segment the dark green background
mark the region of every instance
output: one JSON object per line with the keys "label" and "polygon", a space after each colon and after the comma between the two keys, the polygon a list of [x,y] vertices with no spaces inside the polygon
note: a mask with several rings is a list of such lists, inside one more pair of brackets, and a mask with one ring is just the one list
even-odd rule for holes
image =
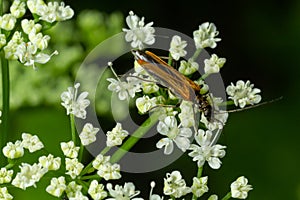
{"label": "dark green background", "polygon": [[[255,189],[249,193],[249,200],[300,199],[300,157],[300,138],[298,128],[300,124],[299,110],[300,32],[300,0],[279,1],[269,0],[261,1],[257,0],[249,2],[239,1],[173,1],[169,2],[141,0],[129,1],[100,1],[86,0],[84,1],[66,1],[77,11],[89,8],[107,12],[120,11],[126,16],[131,9],[139,16],[145,16],[146,22],[153,21],[155,26],[173,29],[191,36],[193,31],[202,23],[207,21],[215,23],[220,33],[222,40],[212,52],[227,58],[227,62],[221,72],[226,85],[239,79],[252,81],[262,92],[263,99],[267,101],[283,95],[283,100],[247,111],[231,114],[220,143],[227,145],[227,154],[223,161],[222,169],[216,170],[204,169],[204,174],[209,176],[210,193],[216,193],[222,196],[229,190],[230,183],[241,175],[245,175]],[[52,150],[57,151],[59,141],[65,140],[61,133],[68,132],[67,121],[63,108],[58,107],[56,112],[54,108],[24,109],[13,114],[14,127],[12,131],[15,134],[26,132],[38,133],[42,139],[51,136],[54,145]],[[160,186],[165,173],[179,168],[187,179],[192,177],[195,173],[194,164],[186,158],[182,158],[166,169],[144,175],[128,175],[124,178],[128,181],[133,180],[147,199],[150,181],[155,179]],[[40,193],[30,189],[31,197],[36,196],[40,199]],[[34,199],[23,196],[15,199]],[[154,192],[162,193],[158,186]]]}

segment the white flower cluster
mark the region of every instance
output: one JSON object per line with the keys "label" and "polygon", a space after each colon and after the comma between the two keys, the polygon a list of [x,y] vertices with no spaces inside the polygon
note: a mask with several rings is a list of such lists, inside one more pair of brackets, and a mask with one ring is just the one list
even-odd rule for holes
{"label": "white flower cluster", "polygon": [[216,29],[216,26],[212,23],[207,22],[202,24],[199,27],[199,29],[193,32],[194,40],[197,49],[198,48],[202,48],[202,49],[207,47],[214,48],[218,45],[215,43],[221,41],[221,39],[220,38],[216,38],[216,35],[217,37],[219,33]]}
{"label": "white flower cluster", "polygon": [[99,130],[99,128],[95,128],[91,123],[86,123],[83,128],[80,134],[79,133],[80,140],[81,138],[81,143],[86,146],[87,145],[88,145],[96,141],[96,135]]}
{"label": "white flower cluster", "polygon": [[86,108],[90,103],[91,102],[87,99],[85,98],[88,96],[88,92],[82,92],[82,93],[78,95],[78,88],[80,87],[80,83],[77,83],[73,86],[75,87],[68,87],[68,90],[66,91],[61,94],[61,100],[64,101],[60,104],[65,107],[67,111],[67,115],[72,114],[78,118],[85,119],[86,117],[87,111],[86,113]]}
{"label": "white flower cluster", "polygon": [[112,198],[108,198],[107,200],[117,200],[124,199],[139,200],[143,200],[143,198],[139,198],[135,196],[139,195],[140,191],[135,190],[135,187],[133,183],[129,182],[124,184],[124,187],[119,185],[115,185],[115,188],[113,188],[112,184],[108,183],[107,186],[107,188]]}
{"label": "white flower cluster", "polygon": [[126,17],[126,22],[129,28],[129,29],[122,28],[124,29],[122,30],[126,33],[125,38],[127,42],[131,42],[131,46],[134,48],[144,49],[144,44],[149,45],[150,45],[154,44],[155,40],[154,36],[155,30],[152,26],[154,22],[151,22],[145,25],[144,18],[143,16],[140,20],[140,18],[136,15],[135,15],[133,11],[129,11],[129,16]]}
{"label": "white flower cluster", "polygon": [[48,2],[48,4],[47,4],[42,0],[27,0],[27,5],[31,13],[37,14],[39,17],[39,19],[47,22],[52,23],[58,21],[64,21],[72,18],[74,14],[74,11],[69,7],[71,6],[65,6],[64,2],[59,3],[57,2]]}
{"label": "white flower cluster", "polygon": [[102,177],[106,180],[110,180],[119,179],[121,178],[120,169],[120,165],[115,163],[113,164],[110,163],[110,156],[104,156],[101,154],[99,154],[92,163],[94,169],[98,170],[97,173],[100,177]]}
{"label": "white flower cluster", "polygon": [[5,157],[9,158],[10,159],[14,159],[22,157],[24,154],[24,148],[29,150],[30,153],[37,151],[43,148],[45,148],[44,147],[43,143],[39,140],[38,136],[29,134],[30,133],[22,133],[22,141],[18,140],[14,143],[10,142],[7,143],[5,147],[3,147],[2,151]]}
{"label": "white flower cluster", "polygon": [[122,142],[128,135],[129,134],[128,131],[124,130],[123,129],[121,124],[119,123],[117,123],[115,127],[110,131],[107,132],[107,138],[106,145],[109,147],[117,146],[122,144]]}
{"label": "white flower cluster", "polygon": [[251,185],[248,185],[248,179],[243,176],[242,176],[237,179],[237,180],[232,183],[230,187],[231,189],[231,194],[232,198],[242,199],[246,199],[248,195],[248,192],[253,189]]}
{"label": "white flower cluster", "polygon": [[189,150],[193,150],[187,155],[193,157],[193,161],[197,161],[197,163],[198,167],[202,167],[204,165],[205,161],[207,161],[210,167],[214,169],[219,169],[221,165],[221,162],[219,158],[223,158],[224,157],[226,153],[224,149],[227,147],[221,145],[215,144],[217,145],[211,145],[212,137],[212,133],[210,130],[204,131],[200,129],[199,129],[197,134],[195,135],[195,139],[197,143],[198,144],[191,144]]}
{"label": "white flower cluster", "polygon": [[226,91],[229,96],[230,97],[228,98],[233,100],[235,105],[241,107],[239,108],[243,108],[247,105],[251,105],[259,103],[261,101],[261,97],[258,93],[262,92],[261,91],[260,89],[256,88],[254,88],[254,84],[251,84],[249,80],[245,82],[241,80],[238,80],[235,86],[232,82],[231,85],[226,88]]}
{"label": "white flower cluster", "polygon": [[58,157],[54,158],[54,156],[50,154],[46,157],[47,156],[41,156],[38,163],[35,163],[31,165],[27,163],[21,163],[20,170],[16,175],[14,179],[12,181],[13,170],[7,170],[4,168],[1,169],[0,174],[0,184],[1,182],[5,183],[9,183],[12,179],[11,185],[20,188],[24,190],[29,187],[33,186],[36,187],[36,183],[49,171],[54,170],[58,170],[60,167],[61,163],[61,159]]}
{"label": "white flower cluster", "polygon": [[168,177],[164,178],[164,186],[163,191],[165,195],[169,195],[175,197],[175,198],[179,198],[191,192],[191,188],[186,186],[186,182],[185,181],[182,177],[181,173],[178,171],[174,171],[171,173],[167,173],[166,176]]}
{"label": "white flower cluster", "polygon": [[[25,3],[24,1],[18,0],[14,0],[10,8],[10,13],[5,14],[2,16],[0,16],[0,28],[8,32],[8,34],[0,33],[0,48],[4,47],[3,48],[5,53],[5,58],[11,60],[18,60],[26,66],[32,66],[35,70],[35,63],[45,64],[49,61],[52,56],[58,54],[56,50],[52,54],[42,53],[48,47],[48,43],[50,39],[50,35],[43,35],[42,30],[45,29],[38,21],[41,20],[51,23],[58,21],[62,21],[67,20],[73,17],[74,11],[68,6],[65,7],[63,1],[60,5],[56,2],[49,2],[47,6],[43,0],[29,0]],[[18,19],[23,17],[26,12],[27,6],[32,14],[39,16],[38,20]],[[18,26],[21,26],[21,30],[15,28]],[[6,40],[10,37],[10,41]],[[20,25],[16,24],[20,22]]]}

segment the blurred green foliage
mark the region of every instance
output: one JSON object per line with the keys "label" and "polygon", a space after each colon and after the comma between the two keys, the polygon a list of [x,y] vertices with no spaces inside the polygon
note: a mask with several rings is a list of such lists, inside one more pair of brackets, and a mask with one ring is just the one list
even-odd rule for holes
{"label": "blurred green foliage", "polygon": [[[123,15],[118,12],[107,14],[94,10],[84,10],[79,13],[75,19],[62,23],[57,24],[54,28],[48,30],[47,34],[51,36],[51,40],[49,46],[49,53],[55,50],[59,50],[59,55],[53,57],[47,64],[38,66],[38,71],[23,66],[19,63],[15,61],[10,63],[11,95],[11,109],[15,110],[21,107],[32,106],[55,106],[60,105],[60,94],[68,87],[73,85],[77,70],[90,51],[103,41],[109,37],[120,32],[124,22]],[[100,106],[95,106],[101,114],[108,114],[109,94],[101,92],[98,97]],[[102,82],[98,84],[103,86],[107,85],[105,77],[111,76],[107,71]]]}

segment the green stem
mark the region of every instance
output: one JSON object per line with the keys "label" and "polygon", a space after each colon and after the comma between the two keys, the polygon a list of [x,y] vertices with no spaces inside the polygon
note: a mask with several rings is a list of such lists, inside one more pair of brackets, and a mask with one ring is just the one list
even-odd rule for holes
{"label": "green stem", "polygon": [[221,102],[223,103],[218,104],[218,106],[225,106],[234,105],[234,101],[232,100],[228,100],[230,101]]}
{"label": "green stem", "polygon": [[193,60],[191,61],[195,61],[201,52],[202,50],[202,48],[198,48],[200,49],[197,49],[191,59]]}
{"label": "green stem", "polygon": [[[200,178],[202,175],[203,167],[198,167],[197,176],[197,178]],[[192,200],[196,200],[199,198],[197,196],[193,194],[192,199]]]}
{"label": "green stem", "polygon": [[129,137],[124,143],[112,156],[110,160],[111,163],[113,163],[117,162],[134,146],[139,140],[142,136],[146,134],[151,127],[155,125],[158,120],[159,114],[158,112],[155,112]]}
{"label": "green stem", "polygon": [[71,132],[72,140],[76,146],[76,130],[75,123],[75,119],[73,114],[70,114],[70,120]]}
{"label": "green stem", "polygon": [[198,169],[197,176],[199,179],[202,175],[203,167],[199,167]]}
{"label": "green stem", "polygon": [[94,160],[92,161],[84,168],[80,174],[80,176],[84,176],[86,173],[90,172],[91,168],[92,168],[92,164]]}
{"label": "green stem", "polygon": [[200,80],[204,80],[211,74],[208,73],[206,73],[202,75],[199,79]]}
{"label": "green stem", "polygon": [[84,147],[82,143],[80,145],[79,154],[78,159],[81,163],[82,159],[84,150]]}
{"label": "green stem", "polygon": [[168,60],[168,65],[172,66],[172,58],[171,53],[169,53]]}
{"label": "green stem", "polygon": [[[2,114],[1,121],[2,119],[1,128],[1,137],[0,135],[1,140],[0,145],[0,149],[2,149],[5,145],[7,143],[8,137],[8,132],[9,112],[9,97],[10,93],[9,89],[10,89],[9,70],[9,64],[7,59],[5,59],[5,56],[3,50],[0,54],[1,63],[2,79]],[[1,155],[1,163],[3,163],[2,161],[5,161],[2,159],[6,159],[2,156]]]}
{"label": "green stem", "polygon": [[112,148],[108,146],[107,146],[99,153],[102,154],[103,156]]}
{"label": "green stem", "polygon": [[231,192],[229,192],[220,200],[227,200],[231,198]]}
{"label": "green stem", "polygon": [[82,180],[90,180],[95,179],[99,181],[101,180],[101,177],[99,175],[95,174],[93,175],[83,176],[79,179]]}

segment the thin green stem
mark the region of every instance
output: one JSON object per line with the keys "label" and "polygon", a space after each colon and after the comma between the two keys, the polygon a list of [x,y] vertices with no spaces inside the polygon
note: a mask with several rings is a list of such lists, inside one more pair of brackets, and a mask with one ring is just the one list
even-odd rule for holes
{"label": "thin green stem", "polygon": [[191,61],[195,61],[200,54],[202,50],[202,48],[198,48],[200,49],[197,49],[191,59],[193,60]]}
{"label": "thin green stem", "polygon": [[99,181],[101,180],[101,177],[99,175],[95,174],[93,175],[83,176],[79,179],[82,180],[90,180],[95,179]]}
{"label": "thin green stem", "polygon": [[155,125],[158,120],[159,114],[158,112],[155,112],[129,137],[124,143],[112,156],[110,162],[113,163],[117,162],[134,146],[139,140],[142,136],[146,134],[151,127]]}
{"label": "thin green stem", "polygon": [[107,146],[99,153],[102,154],[103,156],[112,148],[108,146]]}
{"label": "thin green stem", "polygon": [[73,114],[70,114],[70,120],[71,132],[72,140],[76,146],[76,130],[75,123],[75,119]]}
{"label": "thin green stem", "polygon": [[170,52],[168,58],[168,63],[171,67],[172,65],[172,60],[173,62],[172,57]]}
{"label": "thin green stem", "polygon": [[200,80],[204,80],[211,74],[208,73],[206,73],[202,75],[199,79]]}
{"label": "thin green stem", "polygon": [[94,160],[92,161],[81,171],[80,176],[84,176],[86,173],[90,172],[90,171],[92,168],[92,164]]}
{"label": "thin green stem", "polygon": [[82,159],[84,150],[84,147],[82,143],[80,145],[79,154],[78,159],[81,163]]}
{"label": "thin green stem", "polygon": [[225,106],[234,105],[234,101],[232,100],[228,100],[230,101],[221,102],[223,103],[218,104],[218,106]]}
{"label": "thin green stem", "polygon": [[[5,59],[5,56],[3,51],[1,51],[0,56],[1,62],[2,82],[2,114],[1,121],[2,119],[1,129],[1,133],[0,131],[1,137],[0,135],[1,140],[0,145],[0,149],[2,149],[5,145],[7,143],[8,137],[8,133],[9,113],[9,99],[10,93],[9,89],[10,89],[9,70],[9,64],[7,59]],[[1,157],[1,161],[3,161],[3,159],[5,159],[2,155]]]}
{"label": "thin green stem", "polygon": [[203,167],[199,167],[198,169],[197,176],[199,179],[202,175]]}
{"label": "thin green stem", "polygon": [[[203,167],[201,166],[202,167],[198,167],[197,176],[197,178],[200,178],[202,175]],[[199,198],[194,194],[193,193],[192,200],[196,200]]]}
{"label": "thin green stem", "polygon": [[231,198],[231,192],[229,192],[220,200],[227,200]]}

